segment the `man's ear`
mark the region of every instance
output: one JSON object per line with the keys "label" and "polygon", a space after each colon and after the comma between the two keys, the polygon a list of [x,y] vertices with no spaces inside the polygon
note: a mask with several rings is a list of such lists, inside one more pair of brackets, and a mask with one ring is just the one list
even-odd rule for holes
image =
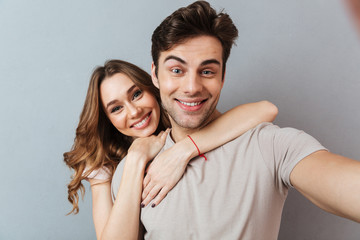
{"label": "man's ear", "polygon": [[151,75],[153,84],[158,88],[159,88],[159,84],[158,79],[156,75],[156,67],[154,63],[155,62],[152,62],[151,69]]}

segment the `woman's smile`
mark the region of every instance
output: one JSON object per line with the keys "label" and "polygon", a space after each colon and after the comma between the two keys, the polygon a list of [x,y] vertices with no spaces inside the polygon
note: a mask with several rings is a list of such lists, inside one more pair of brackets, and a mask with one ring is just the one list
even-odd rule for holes
{"label": "woman's smile", "polygon": [[140,129],[142,129],[148,126],[151,120],[151,112],[147,114],[142,118],[142,119],[136,122],[136,123],[131,125],[131,128]]}

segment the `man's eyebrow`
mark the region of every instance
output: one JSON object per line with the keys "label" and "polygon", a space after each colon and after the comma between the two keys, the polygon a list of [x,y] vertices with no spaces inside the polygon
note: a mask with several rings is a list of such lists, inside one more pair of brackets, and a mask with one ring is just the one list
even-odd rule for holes
{"label": "man's eyebrow", "polygon": [[182,59],[179,57],[173,55],[169,55],[169,56],[165,58],[164,63],[167,61],[172,59],[177,61],[183,64],[186,64],[186,62]]}
{"label": "man's eyebrow", "polygon": [[[165,62],[172,59],[177,61],[183,64],[186,64],[186,61],[176,56],[172,55],[171,55],[167,57],[166,57],[164,61]],[[219,61],[215,59],[210,59],[203,61],[201,64],[201,66],[204,66],[210,64],[214,64],[221,65]]]}
{"label": "man's eyebrow", "polygon": [[[106,108],[107,108],[118,101],[119,100],[115,99],[113,100],[108,103],[107,102]],[[128,94],[137,86],[135,84],[133,85],[127,90],[126,94]]]}
{"label": "man's eyebrow", "polygon": [[210,64],[215,64],[220,65],[220,62],[218,60],[214,59],[208,59],[210,60],[206,60],[201,63],[201,66],[204,66]]}

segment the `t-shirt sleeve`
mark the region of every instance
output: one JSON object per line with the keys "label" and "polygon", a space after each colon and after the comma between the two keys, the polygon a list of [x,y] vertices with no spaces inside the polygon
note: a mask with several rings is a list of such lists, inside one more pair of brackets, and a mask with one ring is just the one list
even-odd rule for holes
{"label": "t-shirt sleeve", "polygon": [[[104,167],[97,169],[93,170],[86,178],[86,180],[91,179],[99,180],[104,181],[109,181],[111,178],[111,174],[110,170],[106,167],[104,165]],[[86,167],[83,173],[84,176],[85,174],[89,169]]]}
{"label": "t-shirt sleeve", "polygon": [[281,128],[275,125],[269,124],[261,126],[258,131],[259,145],[263,158],[270,171],[274,174],[274,178],[279,185],[284,185],[287,187],[292,187],[290,180],[290,175],[297,163],[309,155],[320,150],[328,150],[323,146],[313,137],[303,131],[292,128]]}

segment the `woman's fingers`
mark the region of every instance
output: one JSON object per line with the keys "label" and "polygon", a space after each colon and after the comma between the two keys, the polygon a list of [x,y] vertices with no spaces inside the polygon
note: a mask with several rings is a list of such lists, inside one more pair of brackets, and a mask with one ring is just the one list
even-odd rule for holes
{"label": "woman's fingers", "polygon": [[145,158],[147,162],[148,161],[152,160],[159,152],[161,150],[165,143],[166,138],[170,130],[166,130],[159,133],[157,136],[153,135],[148,137],[140,138],[135,139],[131,145],[128,151],[128,155],[130,154],[134,155],[134,159]]}
{"label": "woman's fingers", "polygon": [[164,186],[157,195],[154,200],[152,204],[152,207],[154,207],[160,204],[160,203],[167,195],[167,194],[171,189],[170,187],[166,186]]}
{"label": "woman's fingers", "polygon": [[149,183],[145,186],[147,187],[143,188],[142,196],[142,200],[143,200],[147,197],[150,192],[155,186],[154,182],[151,183],[150,180]]}
{"label": "woman's fingers", "polygon": [[[157,185],[153,187],[149,192],[145,198],[142,202],[142,206],[147,206],[151,201],[153,199],[156,197],[161,189],[161,187]],[[152,207],[155,207],[155,205],[152,205]]]}
{"label": "woman's fingers", "polygon": [[151,178],[150,175],[147,174],[144,179],[143,182],[143,189],[145,190],[147,187],[149,183]]}
{"label": "woman's fingers", "polygon": [[165,143],[167,135],[168,135],[169,131],[170,130],[168,130],[160,132],[157,136],[154,135],[145,139],[149,141],[147,141],[147,145],[146,146],[150,154],[149,155],[151,159],[155,157],[163,147]]}
{"label": "woman's fingers", "polygon": [[151,207],[154,207],[160,204],[162,200],[166,197],[168,193],[171,189],[171,187],[167,185],[166,185],[162,187],[158,186],[154,186],[151,190],[150,188],[145,190],[144,191],[143,195],[145,195],[144,199],[142,202],[142,206],[146,206],[153,200]]}
{"label": "woman's fingers", "polygon": [[161,140],[163,143],[164,145],[167,135],[169,134],[170,130],[168,127],[166,130],[161,132],[161,137],[160,135]]}

